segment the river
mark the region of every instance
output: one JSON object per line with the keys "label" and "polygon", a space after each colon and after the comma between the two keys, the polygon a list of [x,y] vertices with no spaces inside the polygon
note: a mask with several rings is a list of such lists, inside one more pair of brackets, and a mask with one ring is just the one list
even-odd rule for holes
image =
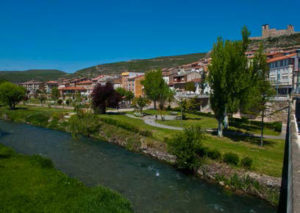
{"label": "river", "polygon": [[84,137],[79,140],[72,139],[71,135],[67,133],[28,125],[4,121],[0,121],[0,143],[13,148],[19,153],[28,154],[39,154],[53,160],[55,167],[70,176],[78,179],[89,186],[94,186],[99,184],[110,188],[118,192],[131,201],[135,212],[147,212],[194,213],[214,213],[218,212],[243,213],[264,213],[275,212],[275,208],[268,205],[265,201],[249,196],[241,196],[226,192],[219,186],[215,184],[211,184],[189,175],[184,174],[169,165],[141,154],[130,152],[119,146],[105,142]]}

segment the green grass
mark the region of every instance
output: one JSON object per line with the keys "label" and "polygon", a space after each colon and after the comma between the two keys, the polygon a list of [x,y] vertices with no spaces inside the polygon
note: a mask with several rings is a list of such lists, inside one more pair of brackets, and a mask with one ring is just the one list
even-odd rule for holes
{"label": "green grass", "polygon": [[[215,118],[208,115],[202,114],[204,115],[199,115],[191,113],[185,113],[187,119],[183,120],[167,120],[163,121],[161,120],[157,120],[157,122],[163,124],[171,126],[187,128],[192,126],[199,125],[203,128],[205,129],[210,128],[217,128],[218,124],[216,119]],[[237,123],[229,122],[230,127],[229,128],[230,130],[243,132],[253,134],[260,134],[261,129],[260,124],[261,123],[254,122],[248,121],[250,122],[243,121],[239,119],[241,123]],[[264,134],[267,135],[272,135],[276,136],[280,135],[280,132],[278,132],[271,128],[265,126],[264,130]],[[178,113],[179,117],[180,113]],[[154,112],[150,112],[153,113],[154,115]]]}
{"label": "green grass", "polygon": [[239,155],[240,159],[247,156],[253,159],[253,170],[259,172],[259,173],[277,177],[281,176],[283,160],[284,150],[284,140],[265,139],[263,148],[259,146],[259,139],[254,138],[236,137],[225,137],[221,138],[214,136],[209,135],[203,142],[203,145],[212,149],[217,149],[223,154],[227,152],[231,152],[235,153]]}
{"label": "green grass", "polygon": [[132,212],[131,206],[129,202],[118,194],[102,186],[92,187],[88,187],[79,181],[69,177],[52,167],[51,161],[45,159],[38,156],[28,156],[17,154],[10,149],[0,144],[0,212],[75,212]]}

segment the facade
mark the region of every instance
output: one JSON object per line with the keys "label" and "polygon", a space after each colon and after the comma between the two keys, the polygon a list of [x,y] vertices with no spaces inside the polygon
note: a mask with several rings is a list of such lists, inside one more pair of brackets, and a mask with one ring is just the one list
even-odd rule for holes
{"label": "facade", "polygon": [[145,76],[144,75],[140,75],[140,76],[135,77],[134,88],[134,93],[135,97],[139,97],[144,96],[144,85],[143,87],[142,82],[145,78]]}
{"label": "facade", "polygon": [[144,73],[130,72],[123,72],[121,75],[121,82],[122,88],[127,89],[125,90],[132,91],[134,94],[134,89],[135,77],[144,75]]}
{"label": "facade", "polygon": [[298,50],[294,53],[290,54],[284,54],[278,55],[267,60],[270,69],[269,72],[269,79],[271,83],[275,88],[277,92],[277,95],[285,95],[290,94],[293,90],[299,90],[300,83],[299,66],[300,54],[300,50]]}
{"label": "facade", "polygon": [[46,93],[50,94],[53,88],[57,88],[58,86],[58,82],[56,81],[48,81],[47,83],[46,81],[45,88]]}
{"label": "facade", "polygon": [[24,87],[25,87],[28,93],[28,95],[31,95],[29,96],[36,94],[36,93],[38,90],[42,90],[44,89],[44,85],[43,82],[36,81],[32,80],[33,81],[29,81],[19,84]]}
{"label": "facade", "polygon": [[87,89],[83,87],[79,87],[69,86],[71,87],[67,87],[59,88],[60,94],[62,97],[75,95],[76,93],[80,93],[81,95],[86,96],[88,95],[87,90]]}

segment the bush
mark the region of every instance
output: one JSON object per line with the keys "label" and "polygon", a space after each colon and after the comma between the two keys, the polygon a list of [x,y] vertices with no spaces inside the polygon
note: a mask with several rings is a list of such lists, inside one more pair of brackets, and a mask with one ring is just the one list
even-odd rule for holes
{"label": "bush", "polygon": [[274,130],[278,132],[281,132],[282,127],[282,123],[280,122],[273,122],[273,124],[272,125]]}
{"label": "bush", "polygon": [[73,137],[75,138],[79,136],[80,134],[84,135],[88,137],[93,134],[98,130],[100,125],[98,121],[98,119],[94,114],[90,113],[82,113],[84,112],[80,113],[80,114],[72,116],[69,121],[69,129],[72,134]]}
{"label": "bush", "polygon": [[225,153],[223,157],[223,161],[228,164],[237,165],[238,165],[239,161],[239,156],[237,154],[233,153],[229,152],[231,153]]}
{"label": "bush", "polygon": [[244,157],[241,161],[241,166],[248,169],[251,169],[253,162],[252,158],[248,157]]}
{"label": "bush", "polygon": [[30,158],[32,159],[32,163],[36,163],[37,164],[42,168],[54,168],[53,162],[49,159],[47,158],[45,158],[39,155],[34,155]]}
{"label": "bush", "polygon": [[42,112],[44,113],[40,112],[36,112],[36,113],[31,114],[26,117],[26,122],[28,122],[32,124],[33,125],[42,126],[46,126],[48,123],[48,121],[50,117],[48,113]]}
{"label": "bush", "polygon": [[197,154],[201,157],[205,157],[208,156],[209,149],[206,147],[201,147],[197,150]]}
{"label": "bush", "polygon": [[207,152],[207,156],[212,159],[215,160],[220,160],[222,157],[221,153],[217,150],[215,148],[214,150],[210,150]]}
{"label": "bush", "polygon": [[202,140],[204,136],[202,131],[200,127],[192,127],[184,130],[184,132],[182,133],[177,134],[173,139],[169,140],[168,144],[168,148],[170,152],[176,156],[176,163],[179,169],[182,169],[195,171],[201,164],[201,157],[198,155],[199,151],[202,147]]}
{"label": "bush", "polygon": [[0,158],[8,158],[10,157],[15,153],[12,149],[1,145],[0,148]]}

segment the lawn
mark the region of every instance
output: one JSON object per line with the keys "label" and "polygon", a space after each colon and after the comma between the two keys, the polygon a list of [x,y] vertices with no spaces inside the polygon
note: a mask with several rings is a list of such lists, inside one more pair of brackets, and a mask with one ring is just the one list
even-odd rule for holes
{"label": "lawn", "polygon": [[[191,113],[185,113],[186,119],[184,120],[167,120],[163,121],[161,120],[157,120],[157,122],[163,124],[171,126],[187,128],[192,126],[199,125],[203,128],[205,129],[210,128],[217,128],[218,124],[216,119],[210,115],[205,115],[204,113],[200,115],[195,114]],[[233,121],[240,121],[238,122],[229,122],[230,127],[229,128],[230,130],[243,132],[253,134],[260,134],[261,128],[261,127],[259,122],[249,121],[244,121],[240,119],[236,119]],[[267,122],[266,125],[264,129],[264,134],[267,135],[272,135],[276,136],[280,135],[280,132],[276,131],[268,126]],[[178,113],[179,117],[180,113]]]}
{"label": "lawn", "polygon": [[133,212],[130,203],[119,194],[101,186],[93,187],[87,187],[81,182],[75,179],[69,177],[54,168],[50,160],[37,156],[28,156],[17,154],[12,150],[0,144],[0,212],[87,212]]}

